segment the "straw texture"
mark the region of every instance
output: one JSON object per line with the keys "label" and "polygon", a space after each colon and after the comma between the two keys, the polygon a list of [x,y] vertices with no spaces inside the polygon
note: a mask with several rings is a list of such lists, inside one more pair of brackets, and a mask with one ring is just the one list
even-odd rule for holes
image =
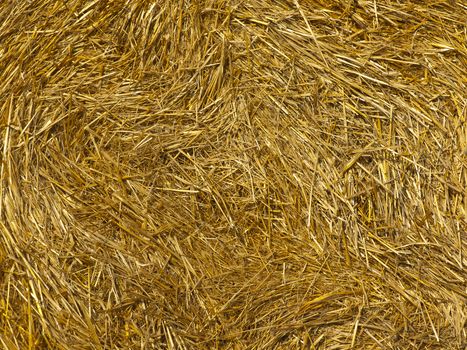
{"label": "straw texture", "polygon": [[4,349],[463,349],[467,348],[467,25],[466,1],[326,0],[179,0],[175,1],[111,0],[29,1],[3,0],[0,7],[0,341]]}

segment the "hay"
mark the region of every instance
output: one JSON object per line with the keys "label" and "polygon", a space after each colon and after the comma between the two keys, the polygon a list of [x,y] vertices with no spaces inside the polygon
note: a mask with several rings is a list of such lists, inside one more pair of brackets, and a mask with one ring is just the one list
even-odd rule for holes
{"label": "hay", "polygon": [[465,349],[467,334],[467,189],[467,84],[466,7],[465,1],[218,0],[190,1],[4,0],[0,6],[0,135],[1,141],[0,260],[0,340],[5,349],[442,349]]}

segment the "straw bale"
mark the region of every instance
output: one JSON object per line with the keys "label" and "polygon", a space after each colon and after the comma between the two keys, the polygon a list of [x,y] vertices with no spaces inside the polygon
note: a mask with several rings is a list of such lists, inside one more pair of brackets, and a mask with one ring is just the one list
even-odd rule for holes
{"label": "straw bale", "polygon": [[467,4],[462,0],[428,1],[364,0],[180,0],[176,1],[114,0],[27,1],[4,0],[0,4],[0,340],[4,349],[467,349]]}

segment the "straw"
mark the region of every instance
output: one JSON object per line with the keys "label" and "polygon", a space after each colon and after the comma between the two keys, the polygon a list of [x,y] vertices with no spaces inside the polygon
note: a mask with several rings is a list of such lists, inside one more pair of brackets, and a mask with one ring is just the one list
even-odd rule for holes
{"label": "straw", "polygon": [[467,61],[466,30],[467,6],[461,1],[256,1],[225,0],[193,1],[6,1],[0,5],[0,341],[4,349],[464,349],[467,345],[467,186]]}

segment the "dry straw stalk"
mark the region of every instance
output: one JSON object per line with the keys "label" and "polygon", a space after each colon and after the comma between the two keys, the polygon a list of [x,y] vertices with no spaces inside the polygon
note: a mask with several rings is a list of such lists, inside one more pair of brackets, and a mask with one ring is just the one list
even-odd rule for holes
{"label": "dry straw stalk", "polygon": [[175,0],[171,1],[115,0],[5,0],[0,3],[0,343],[8,349],[465,349],[467,334],[467,168],[467,7],[465,1],[327,0]]}

